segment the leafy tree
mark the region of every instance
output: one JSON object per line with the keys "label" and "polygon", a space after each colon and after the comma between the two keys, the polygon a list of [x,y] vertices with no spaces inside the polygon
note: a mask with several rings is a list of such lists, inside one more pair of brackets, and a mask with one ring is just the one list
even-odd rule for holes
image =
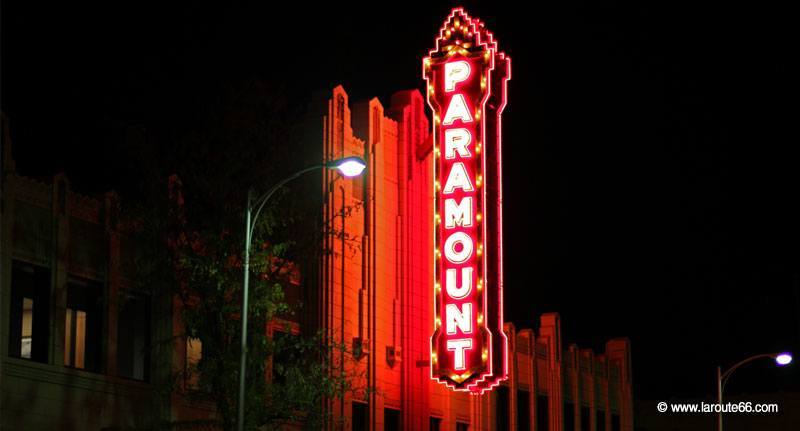
{"label": "leafy tree", "polygon": [[[203,346],[200,362],[175,376],[165,371],[162,388],[167,394],[188,380],[197,383],[189,394],[196,402],[213,403],[217,416],[209,421],[198,421],[193,425],[235,429],[237,405],[244,232],[244,207],[247,190],[254,184],[270,185],[305,164],[297,135],[298,114],[281,95],[281,89],[257,80],[246,80],[205,98],[197,106],[212,107],[196,114],[200,121],[188,123],[168,149],[161,145],[166,134],[139,134],[128,147],[140,157],[143,174],[139,200],[129,204],[142,253],[138,263],[141,283],[160,294],[164,305],[176,297],[175,308],[163,307],[169,313],[180,312],[183,337],[199,340]],[[269,337],[267,325],[280,319],[293,320],[303,304],[288,304],[286,294],[304,264],[320,258],[320,237],[329,230],[315,217],[321,201],[292,199],[293,194],[284,190],[263,209],[254,233],[251,261],[246,400],[246,429],[274,429],[291,422],[314,430],[327,420],[324,399],[344,396],[353,380],[341,362],[345,347],[325,339],[321,334],[300,333],[291,336]],[[173,349],[176,341],[165,336],[155,349]]]}

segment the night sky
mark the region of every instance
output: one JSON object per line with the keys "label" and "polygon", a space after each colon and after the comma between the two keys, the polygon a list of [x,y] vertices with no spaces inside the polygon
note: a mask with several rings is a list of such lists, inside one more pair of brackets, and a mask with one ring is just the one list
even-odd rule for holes
{"label": "night sky", "polygon": [[[797,118],[788,63],[798,50],[790,44],[790,13],[785,10],[725,2],[700,6],[695,2],[538,2],[520,10],[519,3],[463,3],[469,13],[485,21],[513,62],[505,120],[506,316],[519,327],[530,327],[542,312],[560,311],[565,341],[602,351],[605,339],[629,336],[633,344],[635,397],[642,399],[711,396],[717,364],[729,365],[754,353],[800,349],[800,235],[798,141],[790,126]],[[305,103],[315,91],[342,83],[355,101],[378,95],[386,105],[393,91],[422,87],[421,61],[452,4],[430,5],[394,2],[398,9],[339,5],[313,8],[306,2],[279,9],[268,1],[258,7],[154,6],[139,2],[84,6],[74,2],[46,8],[31,2],[2,2],[2,110],[9,118],[18,170],[25,175],[44,178],[62,170],[71,178],[73,187],[90,195],[114,188],[123,195],[133,187],[138,169],[119,156],[127,129],[145,130],[162,137],[196,128],[197,95],[248,77],[283,84],[297,106]],[[727,394],[800,390],[798,365],[780,370],[766,360],[738,371],[726,390]]]}

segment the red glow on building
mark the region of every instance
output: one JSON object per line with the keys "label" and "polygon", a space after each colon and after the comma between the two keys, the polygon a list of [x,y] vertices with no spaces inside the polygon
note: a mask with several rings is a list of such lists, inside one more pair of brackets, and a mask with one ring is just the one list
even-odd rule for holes
{"label": "red glow on building", "polygon": [[506,103],[506,83],[510,76],[510,61],[503,53],[499,53],[492,35],[460,8],[453,10],[440,31],[435,47],[424,60],[423,73],[428,84],[428,102],[434,113],[434,223],[434,332],[431,338],[431,376],[454,389],[480,393],[496,385],[507,376],[507,340],[503,331],[502,288],[500,115]]}

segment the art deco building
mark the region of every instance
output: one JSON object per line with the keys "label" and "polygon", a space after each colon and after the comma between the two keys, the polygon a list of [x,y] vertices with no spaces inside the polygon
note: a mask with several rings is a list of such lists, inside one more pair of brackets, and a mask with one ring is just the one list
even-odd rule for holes
{"label": "art deco building", "polygon": [[[518,329],[509,323],[504,326],[509,340],[509,378],[498,387],[480,396],[456,393],[430,379],[430,337],[433,326],[432,295],[432,171],[430,129],[422,96],[416,90],[394,93],[387,108],[377,99],[351,104],[343,87],[336,87],[313,102],[307,122],[306,150],[311,163],[357,154],[368,161],[368,174],[360,180],[343,180],[333,170],[318,176],[320,217],[333,228],[324,241],[321,261],[307,264],[293,294],[309,306],[293,325],[298,331],[311,333],[320,328],[349,348],[343,362],[352,373],[355,392],[324,406],[338,419],[331,422],[330,429],[377,430],[468,430],[633,431],[630,343],[624,339],[609,340],[603,353],[562,345],[559,314],[543,314],[537,329]],[[152,297],[133,288],[135,239],[119,228],[115,193],[98,200],[75,193],[63,175],[40,181],[18,175],[6,146],[3,159],[0,252],[0,428],[12,430],[93,429],[136,427],[160,419],[209,418],[212,407],[190,403],[184,395],[192,381],[182,382],[171,395],[158,392],[155,385],[202,354],[201,347],[184,339],[167,346],[153,342],[178,333],[179,319],[159,319],[154,316],[175,315],[173,302]]]}
{"label": "art deco building", "polygon": [[375,389],[348,396],[344,401],[330,404],[333,414],[346,418],[352,429],[379,430],[565,430],[588,431],[633,429],[630,344],[626,339],[610,339],[601,355],[574,345],[562,346],[559,314],[543,314],[538,329],[517,329],[509,322],[504,327],[510,342],[509,379],[493,391],[477,396],[450,390],[430,378],[430,337],[433,326],[433,209],[432,146],[423,97],[417,90],[394,93],[387,108],[377,99],[351,104],[343,87],[339,86],[316,102],[319,109],[307,129],[322,142],[322,156],[326,161],[347,156],[361,156],[369,163],[364,180],[344,180],[332,170],[323,176],[323,217],[334,230],[326,240],[326,249],[331,251],[320,264],[318,286],[311,290],[321,292],[317,322],[332,338],[351,347],[354,374],[363,380],[359,386]]}
{"label": "art deco building", "polygon": [[180,330],[179,314],[173,306],[178,302],[139,289],[136,281],[136,237],[126,230],[118,213],[119,199],[113,191],[97,198],[82,195],[71,189],[68,178],[62,174],[47,178],[31,179],[18,174],[11,153],[8,130],[4,117],[0,241],[0,430],[57,430],[146,429],[154,423],[169,419],[208,418],[214,413],[211,405],[189,401],[186,395],[194,383],[187,379],[179,381],[171,393],[164,393],[163,388],[202,351],[199,344],[180,338],[168,345],[158,341],[172,339]]}

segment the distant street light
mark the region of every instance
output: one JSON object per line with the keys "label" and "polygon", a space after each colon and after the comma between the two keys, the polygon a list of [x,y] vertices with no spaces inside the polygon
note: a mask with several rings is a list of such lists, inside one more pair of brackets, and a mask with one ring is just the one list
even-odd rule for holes
{"label": "distant street light", "polygon": [[785,352],[787,353],[782,353],[777,355],[775,358],[776,363],[780,366],[784,366],[789,364],[791,363],[793,358],[791,354],[792,353]]}
{"label": "distant street light", "polygon": [[792,362],[792,357],[791,353],[785,352],[777,353],[761,354],[749,357],[737,363],[724,372],[722,372],[721,367],[717,366],[717,378],[718,400],[719,413],[718,414],[718,431],[722,431],[723,427],[722,422],[722,414],[723,390],[725,384],[735,370],[745,364],[757,359],[766,358],[773,358],[778,366],[785,366]]}
{"label": "distant street light", "polygon": [[[238,406],[238,418],[237,427],[239,431],[243,431],[244,423],[244,409],[246,366],[246,348],[249,293],[249,280],[250,252],[252,236],[258,216],[265,205],[275,192],[287,183],[307,173],[324,168],[336,169],[345,177],[352,178],[360,175],[366,167],[364,160],[358,157],[346,157],[303,169],[280,181],[259,198],[255,200],[252,199],[252,190],[248,190],[246,216],[246,228],[243,289],[242,296],[242,318],[239,383]],[[256,208],[254,216],[252,209]]]}

